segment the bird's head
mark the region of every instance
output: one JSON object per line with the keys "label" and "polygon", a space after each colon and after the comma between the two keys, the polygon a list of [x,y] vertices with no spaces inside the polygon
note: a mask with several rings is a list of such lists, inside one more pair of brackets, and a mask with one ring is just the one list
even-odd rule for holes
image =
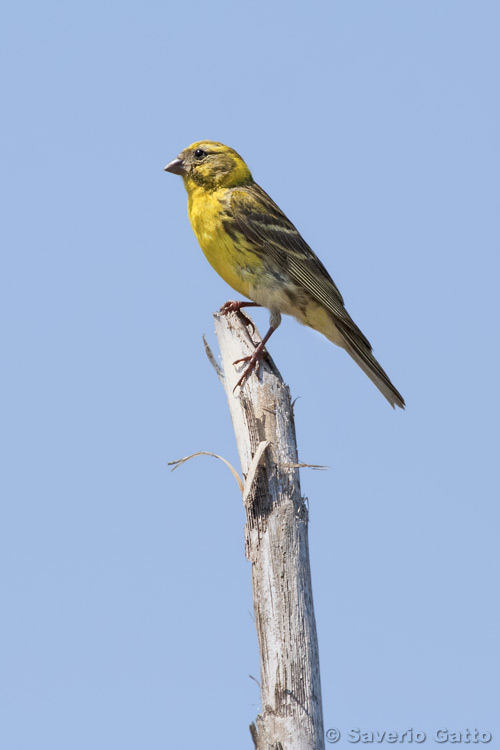
{"label": "bird's head", "polygon": [[188,190],[196,185],[209,190],[215,190],[219,188],[229,188],[251,183],[253,179],[249,169],[243,160],[235,150],[218,142],[210,141],[199,141],[191,145],[180,153],[178,157],[171,162],[165,167],[165,171],[181,175]]}

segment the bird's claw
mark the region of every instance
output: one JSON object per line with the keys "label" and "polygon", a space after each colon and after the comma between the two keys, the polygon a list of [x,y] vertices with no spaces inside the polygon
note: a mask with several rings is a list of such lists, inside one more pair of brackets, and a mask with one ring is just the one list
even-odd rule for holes
{"label": "bird's claw", "polygon": [[260,362],[263,357],[263,351],[259,352],[256,350],[253,354],[242,358],[235,361],[232,365],[236,365],[243,362],[249,362],[249,364],[236,384],[233,390],[233,394],[237,388],[242,386],[253,372],[258,373]]}
{"label": "bird's claw", "polygon": [[242,386],[253,372],[258,373],[261,361],[266,354],[265,346],[265,342],[261,342],[252,354],[239,359],[233,362],[233,366],[243,362],[249,362],[248,366],[245,370],[233,389],[233,393],[237,388]]}
{"label": "bird's claw", "polygon": [[253,335],[255,331],[255,326],[251,320],[241,311],[241,307],[246,306],[258,306],[251,303],[235,301],[228,301],[221,307],[219,311],[222,315],[226,315],[232,312],[235,312],[243,323],[247,327],[251,326],[252,330],[251,335]]}

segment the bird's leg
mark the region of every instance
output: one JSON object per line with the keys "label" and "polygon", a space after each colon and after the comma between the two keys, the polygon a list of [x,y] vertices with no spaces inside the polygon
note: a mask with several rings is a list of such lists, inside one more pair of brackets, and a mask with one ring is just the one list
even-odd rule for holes
{"label": "bird's leg", "polygon": [[281,322],[281,316],[279,312],[275,311],[271,311],[270,324],[270,328],[260,343],[256,348],[253,354],[236,360],[233,364],[234,365],[244,362],[249,362],[248,366],[232,391],[235,391],[237,387],[242,386],[253,371],[259,372],[258,371],[259,364],[263,357],[265,352],[265,345],[275,330],[277,329]]}
{"label": "bird's leg", "polygon": [[252,355],[247,356],[237,360],[232,364],[235,365],[244,362],[249,362],[248,366],[234,388],[233,391],[238,387],[243,385],[243,384],[254,370],[258,371],[259,364],[264,355],[265,349],[265,345],[274,331],[277,330],[271,326],[267,333],[255,350]]}
{"label": "bird's leg", "polygon": [[255,327],[253,323],[245,314],[241,312],[241,307],[257,307],[262,306],[254,302],[240,301],[228,301],[221,307],[219,312],[224,315],[226,315],[232,312],[236,312],[238,316],[246,326],[252,326],[252,336],[255,331]]}

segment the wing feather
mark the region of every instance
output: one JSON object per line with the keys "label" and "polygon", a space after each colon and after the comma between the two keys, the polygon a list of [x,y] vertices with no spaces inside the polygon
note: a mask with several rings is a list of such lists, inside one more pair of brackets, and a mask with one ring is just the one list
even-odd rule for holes
{"label": "wing feather", "polygon": [[315,300],[321,304],[340,322],[363,341],[366,346],[371,347],[368,341],[344,308],[344,301],[340,292],[323,264],[302,237],[296,228],[263,189],[254,183],[242,188],[233,189],[231,195],[231,207],[234,218],[239,229],[252,244],[256,253],[272,259],[282,270],[287,272],[293,281],[308,292]]}

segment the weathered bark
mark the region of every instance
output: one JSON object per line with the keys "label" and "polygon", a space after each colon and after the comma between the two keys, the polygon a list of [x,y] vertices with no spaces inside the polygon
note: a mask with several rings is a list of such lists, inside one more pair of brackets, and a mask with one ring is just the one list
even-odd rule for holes
{"label": "weathered bark", "polygon": [[257,376],[253,373],[244,386],[233,391],[245,364],[234,366],[234,361],[253,352],[258,335],[255,331],[251,337],[246,327],[236,315],[223,316],[215,314],[215,325],[222,361],[222,369],[219,373],[227,395],[245,482],[243,498],[246,512],[245,540],[246,554],[252,565],[253,598],[261,662],[261,713],[250,727],[256,750],[324,750],[324,741],[318,648],[313,604],[308,547],[308,512],[305,500],[301,497],[293,411],[289,392],[272,360],[266,357]]}

